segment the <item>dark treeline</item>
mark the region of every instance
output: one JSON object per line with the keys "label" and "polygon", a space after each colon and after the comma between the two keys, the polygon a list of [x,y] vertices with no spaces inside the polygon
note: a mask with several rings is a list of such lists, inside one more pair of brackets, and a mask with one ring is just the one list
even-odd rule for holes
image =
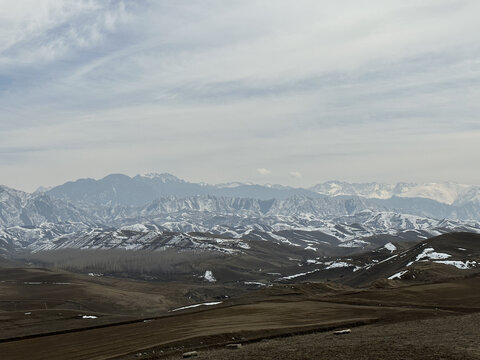
{"label": "dark treeline", "polygon": [[76,249],[59,249],[61,250],[48,251],[33,253],[22,256],[22,260],[30,262],[36,265],[76,272],[89,272],[107,274],[123,274],[138,275],[161,276],[177,274],[190,274],[205,271],[208,261],[215,259],[221,259],[224,255],[216,253],[196,251],[185,251],[179,252],[178,250],[168,249],[160,251],[138,251],[117,249],[103,250],[94,250],[90,249],[86,250]]}

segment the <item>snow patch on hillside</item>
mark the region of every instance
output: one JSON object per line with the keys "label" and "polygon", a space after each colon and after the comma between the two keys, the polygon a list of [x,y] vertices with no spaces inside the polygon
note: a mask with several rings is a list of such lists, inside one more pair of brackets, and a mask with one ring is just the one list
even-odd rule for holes
{"label": "snow patch on hillside", "polygon": [[394,244],[390,243],[388,243],[384,245],[384,248],[390,251],[391,253],[397,250],[397,248]]}
{"label": "snow patch on hillside", "polygon": [[326,270],[331,269],[347,267],[349,267],[354,266],[348,263],[344,262],[339,261],[341,262],[333,262],[330,264],[325,268]]}
{"label": "snow patch on hillside", "polygon": [[477,266],[477,262],[475,261],[458,261],[448,260],[445,260],[441,261],[435,261],[433,262],[437,263],[454,266],[459,269],[460,269],[464,270],[473,268]]}
{"label": "snow patch on hillside", "polygon": [[401,271],[387,278],[390,280],[397,279],[401,279],[404,274],[408,273],[408,270],[404,270],[406,271]]}
{"label": "snow patch on hillside", "polygon": [[213,272],[209,270],[207,270],[204,275],[205,276],[203,276],[206,281],[211,282],[216,282],[216,278],[213,276]]}
{"label": "snow patch on hillside", "polygon": [[221,301],[219,302],[209,302],[192,305],[182,307],[171,310],[171,312],[174,312],[187,309],[194,308],[202,306],[212,306],[217,305],[222,303]]}
{"label": "snow patch on hillside", "polygon": [[420,261],[425,259],[432,260],[440,260],[448,258],[452,256],[450,254],[434,252],[436,251],[432,248],[425,248],[422,253],[418,255],[415,261]]}

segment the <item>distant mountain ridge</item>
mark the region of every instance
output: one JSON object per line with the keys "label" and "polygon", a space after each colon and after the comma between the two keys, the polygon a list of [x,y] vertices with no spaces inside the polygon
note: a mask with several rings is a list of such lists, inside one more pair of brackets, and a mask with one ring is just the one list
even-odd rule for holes
{"label": "distant mountain ridge", "polygon": [[144,205],[156,199],[171,196],[187,197],[201,195],[208,195],[228,197],[253,198],[262,200],[279,199],[285,199],[294,195],[302,195],[317,198],[321,195],[307,189],[273,186],[269,185],[265,186],[253,184],[234,183],[218,185],[213,185],[187,182],[167,173],[161,174],[149,174],[132,177],[121,174],[111,174],[99,180],[89,179],[81,179],[54,187],[45,193],[54,197],[69,201],[108,205]]}
{"label": "distant mountain ridge", "polygon": [[237,182],[216,185],[188,182],[168,173],[152,173],[131,177],[121,174],[112,174],[98,180],[90,179],[81,179],[62,184],[44,192],[55,197],[74,202],[83,202],[97,204],[145,205],[155,199],[171,196],[186,197],[200,195],[206,195],[230,197],[251,198],[263,200],[278,199],[286,199],[295,195],[317,198],[324,196],[356,196],[371,199],[414,198],[429,199],[441,203],[451,205],[462,205],[470,203],[480,204],[480,186],[459,184],[451,182],[421,184],[401,182],[394,184],[389,184],[373,182],[367,183],[351,183],[339,181],[330,181],[318,184],[309,188],[296,188],[275,184],[267,184],[263,185]]}

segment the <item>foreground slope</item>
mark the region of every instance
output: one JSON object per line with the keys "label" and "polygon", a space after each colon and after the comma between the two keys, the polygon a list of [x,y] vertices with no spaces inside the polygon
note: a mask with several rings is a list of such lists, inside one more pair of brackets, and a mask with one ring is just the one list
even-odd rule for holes
{"label": "foreground slope", "polygon": [[[478,343],[478,324],[480,320],[480,314],[472,314],[453,317],[444,317],[421,320],[379,325],[368,325],[353,329],[352,333],[342,336],[333,335],[331,331],[317,333],[305,335],[296,335],[286,338],[269,339],[244,345],[240,350],[235,350],[220,348],[201,351],[196,359],[212,360],[223,359],[239,360],[252,359],[277,360],[308,360],[312,359],[337,360],[374,360],[378,359],[401,360],[436,360],[440,359],[459,360],[475,360],[480,358],[480,347]],[[146,352],[143,358],[148,359],[180,359],[178,354],[162,357]]]}
{"label": "foreground slope", "polygon": [[378,286],[387,286],[392,283],[397,282],[408,284],[428,283],[463,277],[480,273],[480,234],[470,233],[449,233],[418,242],[400,242],[393,240],[374,250],[359,254],[340,257],[320,257],[312,258],[300,263],[301,267],[296,269],[289,269],[287,276],[283,276],[280,280],[287,282],[310,281],[336,281],[348,285],[357,287],[370,285],[374,283]]}

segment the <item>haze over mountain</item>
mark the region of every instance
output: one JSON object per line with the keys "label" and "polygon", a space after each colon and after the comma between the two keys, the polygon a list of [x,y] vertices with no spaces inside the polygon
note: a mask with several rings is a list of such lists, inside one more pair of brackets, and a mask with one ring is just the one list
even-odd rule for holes
{"label": "haze over mountain", "polygon": [[276,199],[284,199],[294,195],[306,196],[316,198],[320,195],[335,196],[357,196],[369,199],[390,199],[395,197],[428,199],[450,205],[480,202],[480,186],[451,183],[427,183],[423,184],[409,183],[386,184],[374,182],[368,183],[352,183],[336,181],[329,181],[305,189],[279,185],[263,185],[239,182],[215,185],[188,182],[168,173],[130,176],[119,174],[112,174],[98,180],[90,179],[82,179],[66,183],[55,187],[45,192],[56,197],[75,202],[81,202],[101,204],[115,204],[138,205],[145,204],[159,198],[169,196],[178,196],[185,197],[199,195],[207,195],[251,198],[263,200]]}
{"label": "haze over mountain", "polygon": [[187,182],[167,173],[159,174],[138,175],[134,177],[118,174],[109,175],[100,180],[88,179],[82,179],[55,187],[46,192],[52,196],[75,202],[81,202],[99,204],[111,204],[140,205],[148,203],[155,199],[171,196],[185,197],[199,195],[208,195],[253,198],[264,200],[273,199],[284,199],[294,195],[303,195],[313,197],[319,197],[316,193],[310,190],[287,187],[277,187],[238,183],[233,184],[213,185]]}

